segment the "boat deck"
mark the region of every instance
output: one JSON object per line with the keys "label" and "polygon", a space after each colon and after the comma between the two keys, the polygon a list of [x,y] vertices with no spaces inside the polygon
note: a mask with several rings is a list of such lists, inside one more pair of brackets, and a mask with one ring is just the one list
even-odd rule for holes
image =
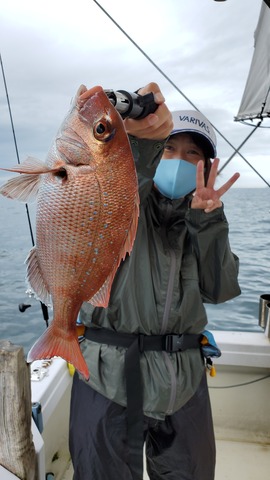
{"label": "boat deck", "polygon": [[[217,377],[207,375],[214,422],[217,451],[217,459],[215,480],[265,480],[270,478],[270,411],[269,406],[270,384],[270,347],[269,340],[264,335],[238,332],[214,332],[223,353],[222,357],[216,361]],[[55,476],[61,480],[72,480],[73,472],[71,465],[63,476]],[[52,456],[56,448],[51,445],[52,433],[48,427],[49,446],[53,447],[48,457]],[[66,371],[66,378],[63,371],[59,377],[63,382],[71,383]],[[68,407],[68,402],[65,410],[61,404],[61,412],[55,410],[57,419]],[[47,465],[47,471],[54,471],[57,461],[52,465]],[[145,471],[144,480],[150,480]]]}
{"label": "boat deck", "polygon": [[[217,440],[217,460],[215,480],[237,480],[241,479],[246,480],[266,480],[270,474],[270,445],[240,442],[224,440]],[[72,466],[70,466],[63,479],[64,480],[72,480],[73,472]],[[144,480],[150,480],[146,472],[144,475]]]}
{"label": "boat deck", "polygon": [[221,440],[217,440],[217,463],[215,480],[237,480],[241,479],[246,480],[266,480],[270,474],[270,445]]}

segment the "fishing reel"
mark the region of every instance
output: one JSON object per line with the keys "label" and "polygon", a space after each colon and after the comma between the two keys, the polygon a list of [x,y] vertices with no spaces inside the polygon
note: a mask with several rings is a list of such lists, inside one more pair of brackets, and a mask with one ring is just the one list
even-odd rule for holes
{"label": "fishing reel", "polygon": [[111,103],[116,109],[124,120],[126,118],[140,119],[145,118],[149,114],[155,112],[158,107],[154,100],[154,95],[152,92],[145,95],[140,95],[136,93],[130,92],[123,90],[113,91],[115,90],[104,90],[107,96]]}
{"label": "fishing reel", "polygon": [[[27,293],[28,299],[27,303],[20,303],[18,306],[20,312],[23,313],[29,308],[32,306],[32,300],[34,296],[34,294],[31,288],[30,288],[25,291],[26,295]],[[43,315],[43,318],[45,322],[47,327],[48,327],[49,320],[49,316],[48,309],[46,305],[40,301],[40,303]]]}

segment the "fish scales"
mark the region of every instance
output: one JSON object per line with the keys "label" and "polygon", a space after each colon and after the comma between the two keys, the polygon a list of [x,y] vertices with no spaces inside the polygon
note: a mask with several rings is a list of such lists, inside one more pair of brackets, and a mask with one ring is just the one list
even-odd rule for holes
{"label": "fish scales", "polygon": [[25,201],[37,194],[36,233],[36,245],[30,252],[26,261],[28,282],[38,298],[46,304],[53,303],[53,319],[49,327],[33,346],[28,355],[28,361],[55,356],[60,356],[72,363],[85,378],[89,377],[88,369],[79,348],[76,327],[76,320],[83,301],[90,301],[93,305],[107,307],[112,283],[120,262],[131,251],[136,233],[139,210],[139,202],[137,180],[133,157],[121,117],[111,104],[101,87],[95,87],[89,90],[82,86],[77,93],[70,112],[65,119],[48,154],[46,164],[31,158],[10,170],[23,174],[10,180],[0,190],[3,195]]}
{"label": "fish scales", "polygon": [[[65,197],[58,195],[59,190],[56,185],[55,192],[44,184],[44,194],[48,199],[46,203],[47,207],[44,211],[42,200],[38,207],[38,214],[39,220],[37,230],[37,246],[44,244],[39,253],[39,258],[41,269],[44,273],[44,279],[48,285],[52,285],[51,294],[55,294],[55,288],[70,288],[70,275],[74,275],[76,270],[80,274],[75,280],[77,284],[76,293],[83,295],[83,301],[91,298],[102,285],[109,274],[113,263],[117,262],[123,239],[130,224],[130,218],[126,218],[125,213],[120,214],[121,210],[117,207],[121,199],[121,192],[116,193],[110,192],[106,197],[106,207],[100,198],[100,192],[98,188],[93,192],[92,184],[96,184],[94,178],[91,182],[91,174],[87,174],[80,178],[71,178],[70,185],[65,187]],[[82,188],[85,196],[80,201],[79,209],[68,209],[67,204],[73,205],[80,194]],[[86,282],[88,274],[92,274],[91,285],[87,284],[85,293],[85,285],[81,288],[82,282]],[[73,167],[68,167],[68,176],[72,177],[72,173]],[[132,204],[130,208],[126,208],[126,212],[132,212]],[[99,256],[100,260],[97,269],[95,265]],[[118,235],[112,235],[111,229],[118,233]],[[53,229],[47,229],[50,221]],[[58,268],[52,268],[52,261]],[[108,259],[108,247],[111,259]],[[62,235],[65,229],[65,236]]]}

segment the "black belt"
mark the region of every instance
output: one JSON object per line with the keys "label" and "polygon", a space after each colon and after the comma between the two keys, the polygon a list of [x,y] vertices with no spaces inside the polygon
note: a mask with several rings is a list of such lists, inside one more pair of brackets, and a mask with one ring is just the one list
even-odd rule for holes
{"label": "black belt", "polygon": [[127,402],[127,420],[128,432],[129,462],[134,480],[142,480],[143,474],[143,445],[144,441],[143,434],[143,395],[140,371],[140,354],[144,351],[163,351],[171,353],[200,347],[201,335],[195,334],[179,334],[155,335],[131,334],[118,332],[104,328],[91,327],[85,329],[85,338],[94,342],[128,348],[125,357],[125,367]]}

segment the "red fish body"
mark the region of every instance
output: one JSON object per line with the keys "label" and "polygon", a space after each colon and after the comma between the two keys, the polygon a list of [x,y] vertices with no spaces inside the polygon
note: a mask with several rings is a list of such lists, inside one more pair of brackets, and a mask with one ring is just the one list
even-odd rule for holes
{"label": "red fish body", "polygon": [[112,283],[120,261],[131,251],[136,232],[139,207],[137,180],[133,157],[121,117],[111,104],[101,87],[95,87],[89,90],[82,86],[79,90],[69,113],[63,123],[49,153],[45,164],[31,158],[10,170],[22,173],[19,177],[9,180],[0,190],[3,195],[25,201],[37,195],[36,233],[36,245],[30,252],[26,261],[28,282],[38,298],[46,304],[53,303],[53,319],[49,327],[33,346],[28,355],[28,361],[55,356],[60,356],[74,365],[76,369],[88,379],[89,373],[78,344],[76,329],[76,320],[83,301],[90,301],[93,305],[107,307]]}

